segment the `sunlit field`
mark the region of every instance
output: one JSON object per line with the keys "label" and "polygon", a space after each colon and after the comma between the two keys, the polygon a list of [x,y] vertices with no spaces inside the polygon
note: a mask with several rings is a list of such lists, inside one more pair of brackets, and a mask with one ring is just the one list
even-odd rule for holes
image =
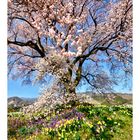
{"label": "sunlit field", "polygon": [[14,112],[8,113],[8,139],[11,140],[59,140],[57,139],[64,140],[131,140],[132,138],[132,107],[128,106],[108,106],[102,105],[96,106],[88,104],[81,104],[77,105],[73,106],[75,107],[70,107],[64,108],[60,106],[52,113],[50,115],[46,115],[44,111],[32,114],[24,114],[20,112]]}

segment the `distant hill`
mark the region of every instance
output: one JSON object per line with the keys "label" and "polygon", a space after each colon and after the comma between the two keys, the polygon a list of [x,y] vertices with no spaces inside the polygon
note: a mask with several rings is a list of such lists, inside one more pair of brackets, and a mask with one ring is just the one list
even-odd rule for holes
{"label": "distant hill", "polygon": [[9,97],[8,100],[8,106],[20,107],[32,104],[34,101],[35,103],[36,98],[21,98],[16,96],[14,97]]}
{"label": "distant hill", "polygon": [[[82,102],[85,102],[97,105],[103,104],[106,105],[132,105],[132,94],[127,94],[115,93],[109,94],[111,93],[103,94],[97,94],[89,92],[84,92],[86,93],[81,93],[77,94],[79,98],[80,98]],[[21,107],[29,105],[33,103],[38,99],[36,98],[30,98],[18,97],[14,96],[16,97],[9,97],[8,100],[8,106],[19,107]]]}
{"label": "distant hill", "polygon": [[37,98],[29,98],[21,97],[22,100],[30,102],[33,102],[37,100]]}
{"label": "distant hill", "polygon": [[123,93],[125,94],[117,93],[111,93],[101,94],[97,94],[89,92],[87,93],[80,93],[79,95],[80,99],[81,97],[83,101],[86,102],[94,104],[110,105],[132,105],[132,94]]}

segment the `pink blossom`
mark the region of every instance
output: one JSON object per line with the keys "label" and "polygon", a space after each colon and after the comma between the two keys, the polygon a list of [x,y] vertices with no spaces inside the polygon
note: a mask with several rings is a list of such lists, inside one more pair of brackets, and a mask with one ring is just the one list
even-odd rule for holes
{"label": "pink blossom", "polygon": [[55,36],[55,32],[53,28],[50,28],[48,34],[51,38],[54,38]]}

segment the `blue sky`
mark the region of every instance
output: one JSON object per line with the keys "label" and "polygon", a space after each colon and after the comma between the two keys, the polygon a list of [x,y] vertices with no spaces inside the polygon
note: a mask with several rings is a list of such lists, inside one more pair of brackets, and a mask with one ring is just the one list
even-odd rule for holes
{"label": "blue sky", "polygon": [[26,85],[21,85],[21,81],[19,80],[15,81],[11,80],[8,80],[8,97],[16,96],[23,97],[37,97],[39,94],[39,87],[37,86],[28,85],[24,86]]}

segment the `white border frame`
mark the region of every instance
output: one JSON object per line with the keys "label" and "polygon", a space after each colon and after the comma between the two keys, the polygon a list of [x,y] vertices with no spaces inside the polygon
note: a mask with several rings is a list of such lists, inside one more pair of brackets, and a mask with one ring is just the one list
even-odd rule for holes
{"label": "white border frame", "polygon": [[0,0],[0,139],[2,140],[6,140],[7,138],[7,1],[5,0]]}
{"label": "white border frame", "polygon": [[[0,95],[0,139],[2,140],[6,140],[7,138],[7,1],[5,0],[0,0],[0,43],[0,86],[1,90]],[[140,137],[140,105],[140,98],[140,57],[140,15],[139,17],[140,9],[140,1],[138,0],[133,0],[133,6],[134,4],[133,13],[134,13],[133,16],[134,21],[133,30],[134,30],[133,35],[134,36],[133,39],[134,39],[133,43],[134,49],[133,53],[134,57],[133,66],[133,108],[134,117],[133,115],[133,134],[134,134],[133,138],[134,140],[138,140]]]}

